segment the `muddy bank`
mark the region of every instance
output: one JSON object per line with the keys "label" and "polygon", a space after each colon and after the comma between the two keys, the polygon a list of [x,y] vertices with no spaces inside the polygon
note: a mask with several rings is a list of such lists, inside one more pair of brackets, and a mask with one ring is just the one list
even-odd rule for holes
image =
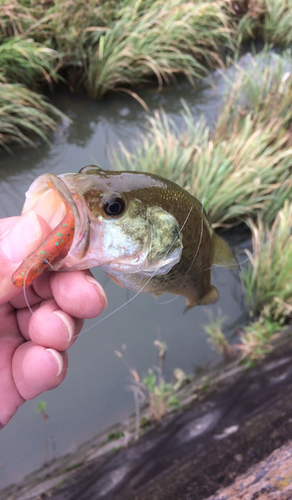
{"label": "muddy bank", "polygon": [[[249,371],[235,366],[219,373],[200,391],[193,385],[185,388],[184,398],[190,402],[182,409],[169,415],[158,425],[154,426],[135,443],[124,446],[128,435],[121,436],[122,427],[115,428],[109,440],[109,434],[100,436],[79,448],[76,453],[59,459],[26,479],[21,485],[6,489],[0,495],[0,499],[23,500],[49,497],[55,500],[87,500],[92,499],[125,500],[204,499],[213,494],[220,488],[230,485],[238,475],[246,472],[249,467],[264,459],[277,448],[281,447],[292,438],[292,339],[290,333],[266,361]],[[292,468],[292,459],[288,447],[283,456],[287,471]],[[291,477],[285,480],[285,487],[291,483]],[[276,463],[281,466],[280,451]],[[233,498],[229,496],[219,496],[214,498]]]}

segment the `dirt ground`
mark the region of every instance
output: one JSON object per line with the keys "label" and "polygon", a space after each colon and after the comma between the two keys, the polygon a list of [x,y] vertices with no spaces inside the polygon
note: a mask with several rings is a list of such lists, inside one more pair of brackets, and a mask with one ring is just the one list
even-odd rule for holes
{"label": "dirt ground", "polygon": [[[261,364],[247,371],[234,369],[218,379],[209,393],[203,394],[183,409],[167,415],[160,424],[154,427],[135,443],[118,449],[119,439],[109,452],[101,454],[99,449],[93,453],[92,442],[90,455],[85,445],[74,457],[77,466],[66,469],[69,473],[61,475],[57,463],[49,470],[42,470],[37,486],[25,489],[25,483],[16,490],[7,490],[0,495],[0,500],[31,500],[50,498],[54,500],[205,500],[210,496],[210,500],[254,500],[258,498],[262,500],[292,500],[292,443],[288,443],[292,438],[292,340],[291,335],[280,348]],[[56,482],[49,482],[54,475]],[[221,490],[231,485],[228,490]]]}

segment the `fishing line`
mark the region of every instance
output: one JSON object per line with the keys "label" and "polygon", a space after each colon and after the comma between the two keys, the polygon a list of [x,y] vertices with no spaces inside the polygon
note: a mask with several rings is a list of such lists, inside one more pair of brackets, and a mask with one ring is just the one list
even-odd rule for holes
{"label": "fishing line", "polygon": [[160,305],[165,305],[172,302],[178,298],[178,295],[175,296],[170,299],[166,301],[160,302],[156,301],[157,304]]}
{"label": "fishing line", "polygon": [[204,205],[203,205],[205,197],[204,199],[203,197],[202,203],[201,216],[202,214],[201,221],[201,229],[199,242],[196,253],[193,259],[192,260],[191,264],[188,269],[186,273],[185,277],[187,277],[195,261],[199,251],[202,239],[203,233],[203,225],[204,221],[203,216]]}
{"label": "fishing line", "polygon": [[[83,334],[87,332],[117,312],[122,309],[136,298],[145,288],[156,274],[158,267],[157,267],[152,274],[138,292],[131,298],[123,304],[105,316],[89,327],[78,334],[71,338],[75,338],[79,335]],[[193,209],[193,207],[191,207],[187,216],[181,228],[180,227],[180,231],[182,231]],[[176,240],[174,240],[166,252],[162,260],[163,261],[166,257],[170,251],[174,244]]]}
{"label": "fishing line", "polygon": [[[23,293],[26,304],[32,316],[34,314],[30,305],[28,301],[26,289],[30,287],[26,287],[26,282],[28,275],[30,271],[34,266],[38,264],[38,262],[34,262],[28,269],[25,275],[23,285]],[[50,263],[47,258],[44,262],[44,264],[49,264],[49,265],[53,270],[53,267],[51,263]]]}

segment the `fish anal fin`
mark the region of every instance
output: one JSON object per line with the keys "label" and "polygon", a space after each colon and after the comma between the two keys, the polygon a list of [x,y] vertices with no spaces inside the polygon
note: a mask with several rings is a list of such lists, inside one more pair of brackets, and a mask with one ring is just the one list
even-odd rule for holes
{"label": "fish anal fin", "polygon": [[213,285],[211,285],[209,292],[203,297],[200,300],[197,304],[200,305],[205,305],[212,304],[217,302],[219,298],[219,294],[215,286]]}
{"label": "fish anal fin", "polygon": [[189,298],[187,298],[187,303],[184,312],[188,311],[188,310],[197,305],[205,305],[212,304],[217,302],[219,298],[219,294],[215,286],[211,285],[209,292],[205,295],[199,300],[193,301]]}
{"label": "fish anal fin", "polygon": [[217,266],[223,267],[234,270],[240,270],[240,266],[237,260],[233,254],[228,244],[219,236],[214,233],[213,240],[214,249],[213,254],[213,264]]}

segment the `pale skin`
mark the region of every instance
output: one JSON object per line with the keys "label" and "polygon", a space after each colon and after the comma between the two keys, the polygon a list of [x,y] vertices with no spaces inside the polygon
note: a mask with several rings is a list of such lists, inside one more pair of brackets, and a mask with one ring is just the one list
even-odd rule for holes
{"label": "pale skin", "polygon": [[4,219],[0,220],[0,429],[5,426],[23,403],[36,397],[43,392],[59,386],[66,376],[68,365],[67,349],[72,346],[81,330],[85,319],[98,316],[105,308],[107,304],[105,293],[89,271],[77,271],[66,273],[45,271],[26,291],[27,299],[33,313],[28,309],[22,288],[14,287],[11,278],[13,273],[24,259],[43,241],[50,231],[48,224],[32,211],[23,216]]}

